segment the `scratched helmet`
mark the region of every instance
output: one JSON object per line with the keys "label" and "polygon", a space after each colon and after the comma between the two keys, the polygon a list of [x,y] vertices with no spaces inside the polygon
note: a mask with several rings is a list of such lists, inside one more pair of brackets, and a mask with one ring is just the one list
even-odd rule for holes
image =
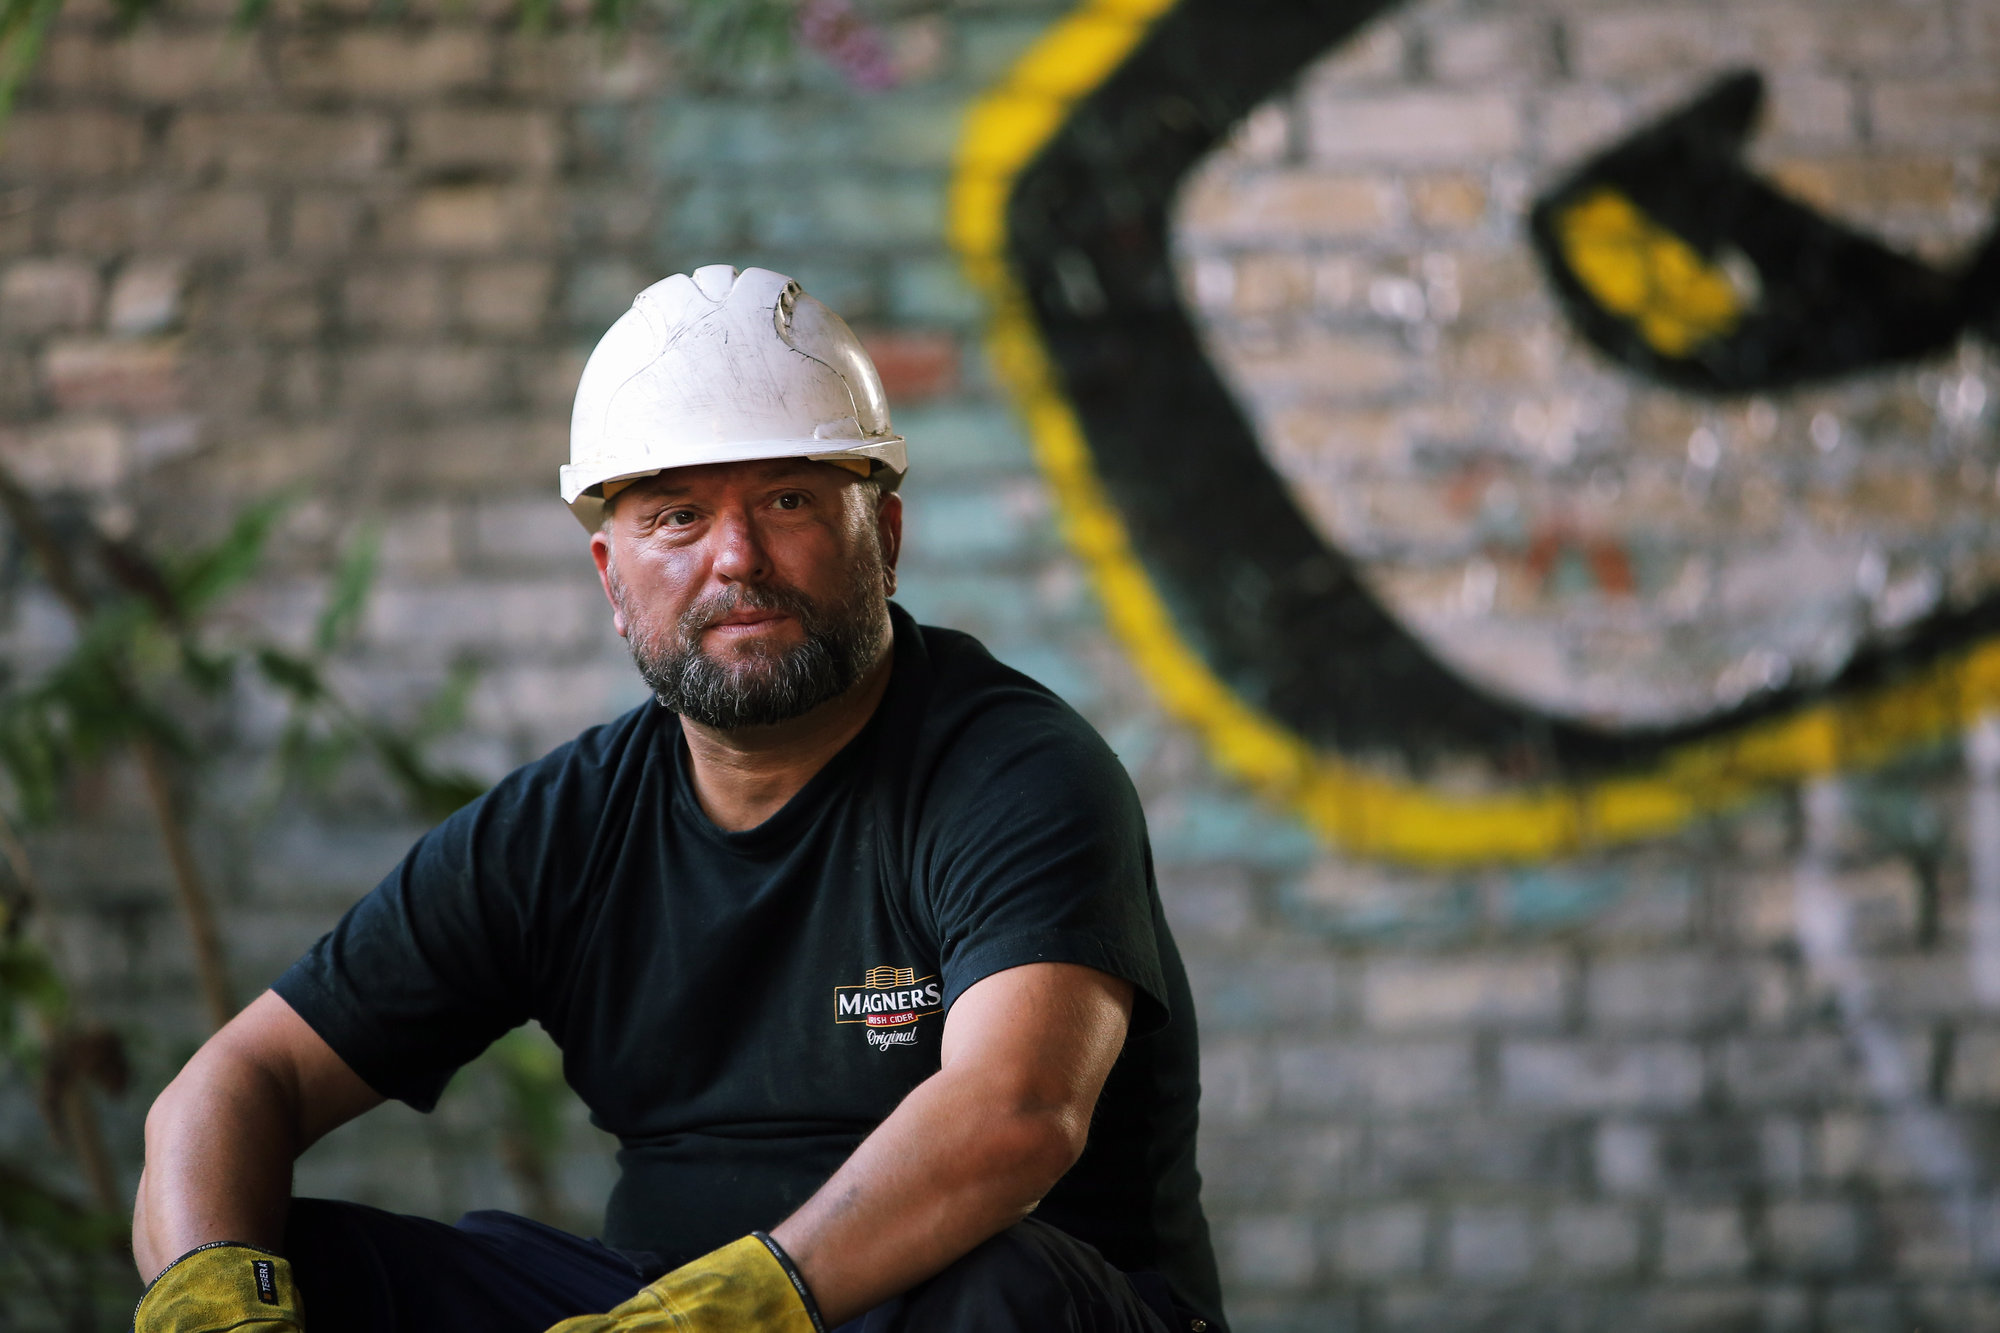
{"label": "scratched helmet", "polygon": [[839,316],[784,275],[758,268],[712,265],[666,278],[642,291],[596,346],[582,373],[572,419],[570,462],[559,473],[561,497],[587,529],[600,527],[608,500],[626,483],[667,469],[691,465],[795,457],[838,463],[894,489],[907,469],[905,441],[893,431],[880,377],[858,339]]}

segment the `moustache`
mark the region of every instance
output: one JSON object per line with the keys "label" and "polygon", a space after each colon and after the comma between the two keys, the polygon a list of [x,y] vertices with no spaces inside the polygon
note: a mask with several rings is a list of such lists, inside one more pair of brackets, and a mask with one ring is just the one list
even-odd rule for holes
{"label": "moustache", "polygon": [[804,594],[786,585],[765,584],[752,587],[731,588],[690,606],[680,617],[679,627],[683,635],[692,638],[740,610],[775,611],[795,617],[809,630],[817,622],[818,606]]}

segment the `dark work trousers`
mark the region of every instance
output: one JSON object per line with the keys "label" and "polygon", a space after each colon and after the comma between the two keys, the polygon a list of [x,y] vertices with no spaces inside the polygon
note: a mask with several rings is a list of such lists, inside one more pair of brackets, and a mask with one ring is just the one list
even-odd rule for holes
{"label": "dark work trousers", "polygon": [[[306,1333],[540,1333],[566,1317],[609,1310],[660,1274],[658,1262],[498,1210],[468,1213],[455,1226],[344,1202],[299,1198],[292,1206],[284,1245],[301,1293]],[[930,1280],[839,1328],[835,1333],[1185,1333],[1197,1322],[1172,1304],[1164,1281],[1154,1274],[1122,1275],[1087,1245],[1031,1218],[987,1241]]]}

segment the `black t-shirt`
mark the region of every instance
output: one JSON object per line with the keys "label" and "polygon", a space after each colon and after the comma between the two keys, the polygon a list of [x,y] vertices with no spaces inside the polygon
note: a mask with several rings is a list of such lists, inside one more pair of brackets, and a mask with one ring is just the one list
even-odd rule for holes
{"label": "black t-shirt", "polygon": [[865,729],[765,823],[742,833],[717,829],[694,800],[679,719],[651,702],[518,770],[423,838],[396,870],[276,983],[276,990],[376,1092],[429,1110],[455,1070],[512,1027],[538,1019],[563,1050],[565,1074],[600,1126],[619,1137],[621,1176],[607,1208],[605,1240],[676,1265],[754,1229],[772,1227],[807,1199],[911,1089],[937,1069],[944,1014],[967,986],[1004,969],[1041,960],[1083,964],[1131,981],[1137,991],[1131,1033],[1099,1103],[1085,1155],[1043,1201],[1037,1216],[1095,1245],[1119,1268],[1160,1270],[1187,1304],[1214,1319],[1220,1301],[1194,1160],[1198,1091],[1196,1032],[1184,973],[1161,912],[1140,808],[1126,773],[1098,736],[1065,704],[958,632],[918,626],[896,607],[894,669],[882,703]]}

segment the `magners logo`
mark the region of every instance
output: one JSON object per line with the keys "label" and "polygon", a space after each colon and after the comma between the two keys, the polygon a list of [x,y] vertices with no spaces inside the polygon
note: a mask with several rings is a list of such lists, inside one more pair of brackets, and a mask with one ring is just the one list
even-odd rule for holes
{"label": "magners logo", "polygon": [[[868,969],[859,985],[836,986],[836,1024],[863,1024],[874,1030],[903,1029],[924,1017],[941,1011],[941,989],[937,976],[918,978],[914,969],[879,966]],[[917,1034],[897,1032],[893,1041],[877,1041],[877,1031],[869,1032],[870,1043],[882,1049],[891,1044],[913,1044]]]}

